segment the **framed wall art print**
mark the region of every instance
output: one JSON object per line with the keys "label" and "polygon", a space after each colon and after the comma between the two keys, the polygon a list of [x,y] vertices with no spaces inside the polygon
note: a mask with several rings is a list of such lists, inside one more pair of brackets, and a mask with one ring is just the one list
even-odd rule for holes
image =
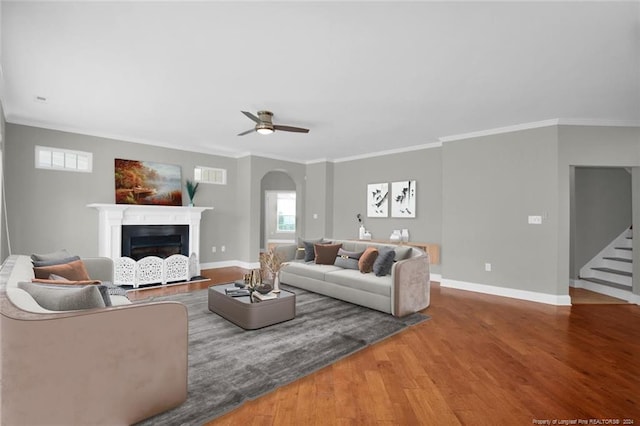
{"label": "framed wall art print", "polygon": [[388,200],[389,198],[388,183],[367,184],[367,217],[388,217]]}
{"label": "framed wall art print", "polygon": [[401,181],[392,183],[391,194],[391,216],[397,218],[415,218],[416,214],[416,180],[410,181]]}

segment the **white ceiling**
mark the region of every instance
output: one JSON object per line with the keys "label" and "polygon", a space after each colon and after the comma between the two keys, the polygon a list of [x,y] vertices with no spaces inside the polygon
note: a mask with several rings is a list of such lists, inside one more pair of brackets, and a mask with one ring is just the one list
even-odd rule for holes
{"label": "white ceiling", "polygon": [[[4,73],[3,103],[7,121],[208,153],[238,156],[248,153],[303,162],[341,159],[437,142],[441,137],[557,118],[640,123],[640,1],[629,2],[331,2],[60,2],[2,1],[2,65]],[[239,111],[272,110],[275,123],[310,128],[310,134],[277,132],[266,137],[254,133],[241,137],[235,136],[254,124]],[[34,100],[37,96],[47,98],[46,104]]]}

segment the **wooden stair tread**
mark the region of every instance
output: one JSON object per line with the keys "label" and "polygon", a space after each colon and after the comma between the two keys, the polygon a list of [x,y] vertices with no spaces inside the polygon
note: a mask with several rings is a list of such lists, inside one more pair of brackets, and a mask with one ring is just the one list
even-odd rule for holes
{"label": "wooden stair tread", "polygon": [[592,270],[608,273],[614,274],[618,275],[631,277],[632,273],[631,272],[616,270],[616,269],[601,267],[593,267]]}
{"label": "wooden stair tread", "polygon": [[622,262],[627,263],[633,263],[633,260],[631,259],[616,257],[603,257],[603,259],[609,260]]}
{"label": "wooden stair tread", "polygon": [[580,277],[581,280],[587,281],[606,286],[622,290],[631,290],[631,286],[628,286],[621,284],[609,281],[596,278],[586,277]]}

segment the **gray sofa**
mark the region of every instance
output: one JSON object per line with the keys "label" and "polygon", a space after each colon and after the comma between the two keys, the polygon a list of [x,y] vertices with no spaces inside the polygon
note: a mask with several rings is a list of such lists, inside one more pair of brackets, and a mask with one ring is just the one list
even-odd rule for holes
{"label": "gray sofa", "polygon": [[358,270],[346,269],[333,265],[317,264],[294,259],[299,248],[296,244],[278,246],[276,251],[287,262],[280,271],[279,278],[281,283],[304,289],[391,314],[400,317],[425,309],[430,303],[429,255],[413,247],[398,245],[374,243],[362,241],[339,240],[328,238],[334,244],[341,244],[344,250],[355,252],[364,250],[368,247],[392,247],[396,254],[390,275],[377,276],[372,273],[362,273]]}
{"label": "gray sofa", "polygon": [[[112,302],[117,306],[71,311],[50,311],[39,306],[32,297],[18,286],[18,282],[30,282],[34,275],[29,256],[15,255],[6,259],[0,270],[0,370],[2,374],[0,392],[0,425],[129,425],[179,405],[187,399],[187,373],[188,327],[186,306],[175,302],[131,303],[125,297],[112,296]],[[111,281],[113,268],[110,258],[83,259],[91,278]]]}

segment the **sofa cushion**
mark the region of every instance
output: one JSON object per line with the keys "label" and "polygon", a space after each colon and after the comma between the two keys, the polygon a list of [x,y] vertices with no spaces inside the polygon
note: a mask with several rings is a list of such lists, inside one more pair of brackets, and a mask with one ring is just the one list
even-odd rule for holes
{"label": "sofa cushion", "polygon": [[330,272],[325,274],[325,281],[336,284],[370,293],[378,294],[387,297],[391,297],[391,277],[389,276],[378,277],[373,274],[363,274],[355,270],[342,269],[342,270]]}
{"label": "sofa cushion", "polygon": [[58,275],[72,281],[79,281],[90,280],[90,278],[82,260],[78,260],[63,264],[49,266],[37,267],[33,267],[35,278],[42,279],[49,279],[50,274]]}
{"label": "sofa cushion", "polygon": [[348,251],[341,248],[338,252],[335,260],[334,265],[346,269],[350,269],[359,270],[358,261],[364,252],[364,251],[355,252],[353,251]]}
{"label": "sofa cushion", "polygon": [[373,265],[373,271],[376,276],[381,276],[390,275],[391,271],[396,254],[395,250],[391,247],[385,247],[379,249],[379,253]]}
{"label": "sofa cushion", "polygon": [[17,286],[29,293],[39,305],[46,309],[54,311],[65,311],[98,308],[104,308],[105,304],[98,288],[93,285],[81,287],[61,287],[48,286],[35,283],[21,282]]}
{"label": "sofa cushion", "polygon": [[315,258],[315,264],[333,265],[335,261],[338,252],[342,246],[342,244],[314,244]]}
{"label": "sofa cushion", "polygon": [[31,261],[46,261],[57,260],[67,258],[71,256],[65,249],[62,249],[57,251],[49,253],[41,254],[31,254]]}
{"label": "sofa cushion", "polygon": [[375,261],[378,256],[378,249],[374,247],[368,247],[364,252],[360,258],[358,264],[360,273],[370,273],[373,269],[373,265]]}
{"label": "sofa cushion", "polygon": [[301,263],[294,262],[288,263],[284,267],[288,273],[302,276],[319,280],[324,280],[326,273],[342,270],[342,268],[332,265],[320,265],[313,263]]}

